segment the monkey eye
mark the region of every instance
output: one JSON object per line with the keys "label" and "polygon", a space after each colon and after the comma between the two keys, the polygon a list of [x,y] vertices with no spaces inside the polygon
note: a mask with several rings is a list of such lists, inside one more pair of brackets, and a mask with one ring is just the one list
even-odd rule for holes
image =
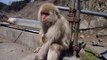
{"label": "monkey eye", "polygon": [[41,15],[51,15],[49,13],[41,12]]}

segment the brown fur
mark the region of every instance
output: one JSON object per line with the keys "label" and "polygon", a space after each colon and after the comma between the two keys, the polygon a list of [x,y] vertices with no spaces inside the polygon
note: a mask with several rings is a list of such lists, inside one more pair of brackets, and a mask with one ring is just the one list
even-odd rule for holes
{"label": "brown fur", "polygon": [[[71,30],[69,24],[69,22],[61,15],[59,11],[53,4],[49,3],[44,3],[46,4],[43,4],[40,8],[38,15],[38,19],[41,21],[42,25],[42,29],[40,34],[43,35],[41,36],[45,38],[41,39],[43,43],[43,44],[39,51],[38,52],[36,57],[35,60],[43,60],[41,59],[45,60],[44,59],[46,56],[47,54],[47,60],[58,60],[59,57],[62,51],[68,49],[71,41],[70,38],[71,40]],[[46,12],[50,13],[49,18],[47,22],[44,22],[40,19],[42,19],[41,16],[41,12]],[[45,40],[45,44],[44,42],[43,40]]]}

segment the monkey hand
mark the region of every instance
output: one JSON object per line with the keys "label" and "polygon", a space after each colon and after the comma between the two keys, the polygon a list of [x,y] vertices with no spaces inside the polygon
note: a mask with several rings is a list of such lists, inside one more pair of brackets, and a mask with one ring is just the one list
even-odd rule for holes
{"label": "monkey hand", "polygon": [[43,33],[42,37],[42,41],[43,43],[47,42],[46,37]]}
{"label": "monkey hand", "polygon": [[34,53],[38,53],[38,51],[39,51],[41,47],[39,47],[35,49],[34,52]]}

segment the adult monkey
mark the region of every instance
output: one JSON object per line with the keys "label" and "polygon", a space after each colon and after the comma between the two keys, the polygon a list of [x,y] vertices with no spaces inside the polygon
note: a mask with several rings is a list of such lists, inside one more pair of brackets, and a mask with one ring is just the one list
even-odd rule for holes
{"label": "adult monkey", "polygon": [[38,19],[41,21],[42,25],[42,29],[40,34],[42,34],[42,39],[41,39],[43,43],[42,47],[40,49],[37,54],[35,58],[35,60],[45,60],[46,55],[47,56],[47,60],[58,60],[60,55],[62,51],[68,49],[71,41],[70,38],[71,40],[71,30],[69,24],[69,23],[60,13],[58,9],[59,8],[54,7],[56,6],[50,3],[46,3],[42,5],[41,6],[38,13]]}

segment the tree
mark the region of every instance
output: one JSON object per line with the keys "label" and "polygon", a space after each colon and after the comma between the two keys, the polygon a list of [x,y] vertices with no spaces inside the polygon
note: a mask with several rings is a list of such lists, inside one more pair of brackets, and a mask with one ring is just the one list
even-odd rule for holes
{"label": "tree", "polygon": [[31,1],[29,0],[23,0],[27,3],[29,3]]}
{"label": "tree", "polygon": [[7,7],[7,5],[1,2],[0,3],[0,10],[2,10],[6,5]]}
{"label": "tree", "polygon": [[25,7],[27,3],[24,1],[16,1],[12,2],[12,4],[10,6],[10,10],[18,11],[24,7]]}

